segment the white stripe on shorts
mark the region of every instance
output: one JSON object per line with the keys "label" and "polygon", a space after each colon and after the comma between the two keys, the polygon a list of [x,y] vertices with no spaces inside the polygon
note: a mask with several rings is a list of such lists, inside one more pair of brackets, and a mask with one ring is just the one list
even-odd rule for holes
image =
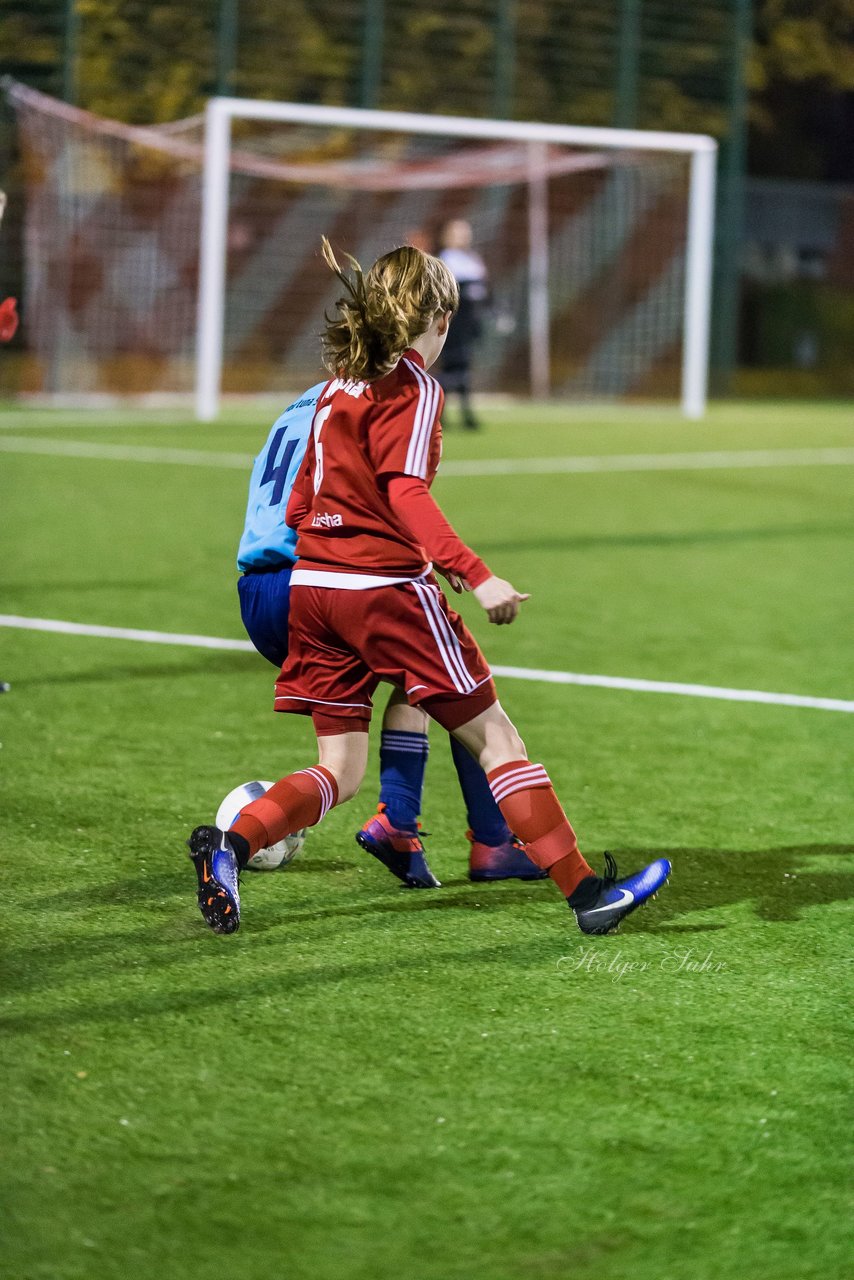
{"label": "white stripe on shorts", "polygon": [[370,703],[352,702],[345,702],[315,698],[302,697],[297,695],[277,694],[274,700],[276,702],[285,700],[290,701],[301,701],[309,703],[317,703],[334,707],[352,707],[361,708],[371,711],[372,707]]}
{"label": "white stripe on shorts", "polygon": [[465,666],[460,643],[441,607],[442,594],[437,585],[424,584],[427,594],[428,606],[432,611],[440,632],[444,638],[450,656],[460,672],[463,683],[466,687],[464,691],[473,692],[478,686]]}
{"label": "white stripe on shorts", "polygon": [[466,694],[473,692],[477,686],[475,681],[465,668],[459,643],[438,603],[438,588],[414,581],[412,585],[419,597],[441,657],[457,691]]}

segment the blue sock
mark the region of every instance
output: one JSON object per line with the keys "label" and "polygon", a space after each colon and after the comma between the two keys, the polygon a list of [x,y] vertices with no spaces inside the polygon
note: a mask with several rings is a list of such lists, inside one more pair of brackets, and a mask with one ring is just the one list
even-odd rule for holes
{"label": "blue sock", "polygon": [[380,758],[380,801],[386,805],[389,821],[398,829],[415,831],[421,807],[424,775],[429,747],[427,735],[422,733],[383,730],[381,735]]}
{"label": "blue sock", "polygon": [[494,799],[485,773],[479,764],[463,746],[452,735],[451,740],[452,754],[467,811],[468,823],[477,842],[492,846],[499,845],[511,839],[511,833]]}

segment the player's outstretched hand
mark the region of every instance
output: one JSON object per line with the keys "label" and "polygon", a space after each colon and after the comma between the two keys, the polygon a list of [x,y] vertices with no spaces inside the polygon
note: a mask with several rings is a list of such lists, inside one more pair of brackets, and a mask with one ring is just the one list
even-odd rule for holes
{"label": "player's outstretched hand", "polygon": [[487,613],[490,622],[499,625],[512,623],[518,614],[520,604],[530,598],[529,594],[519,592],[508,582],[493,575],[473,590],[475,597]]}

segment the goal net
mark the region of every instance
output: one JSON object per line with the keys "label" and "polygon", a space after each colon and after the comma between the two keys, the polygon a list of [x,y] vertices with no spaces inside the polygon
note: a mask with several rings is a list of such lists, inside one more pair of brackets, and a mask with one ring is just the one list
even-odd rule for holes
{"label": "goal net", "polygon": [[14,84],[6,89],[17,114],[27,182],[23,303],[37,389],[61,395],[188,392],[195,388],[198,416],[215,417],[221,393],[291,393],[321,377],[319,330],[341,288],[319,256],[320,234],[367,266],[395,244],[410,242],[435,251],[445,222],[465,218],[489,273],[490,296],[474,361],[475,389],[569,400],[678,399],[689,416],[700,416],[705,398],[715,152],[712,140],[696,136],[524,124],[223,99],[212,99],[205,117],[145,129],[106,121]]}

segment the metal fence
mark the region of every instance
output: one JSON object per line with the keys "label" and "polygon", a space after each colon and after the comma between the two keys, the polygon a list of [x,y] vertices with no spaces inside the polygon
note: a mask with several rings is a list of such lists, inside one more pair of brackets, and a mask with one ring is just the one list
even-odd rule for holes
{"label": "metal fence", "polygon": [[[750,35],[750,0],[615,0],[440,0],[408,7],[378,0],[199,0],[194,4],[145,0],[0,0],[0,71],[98,113],[129,122],[164,122],[197,113],[211,94],[564,123],[606,125],[710,133],[722,143],[717,230],[714,366],[725,372],[734,360],[737,256],[744,161],[745,95],[744,63]],[[0,142],[7,186],[16,182],[12,129],[7,117]],[[0,285],[14,283],[14,253],[0,254]],[[6,239],[15,234],[14,215]]]}

